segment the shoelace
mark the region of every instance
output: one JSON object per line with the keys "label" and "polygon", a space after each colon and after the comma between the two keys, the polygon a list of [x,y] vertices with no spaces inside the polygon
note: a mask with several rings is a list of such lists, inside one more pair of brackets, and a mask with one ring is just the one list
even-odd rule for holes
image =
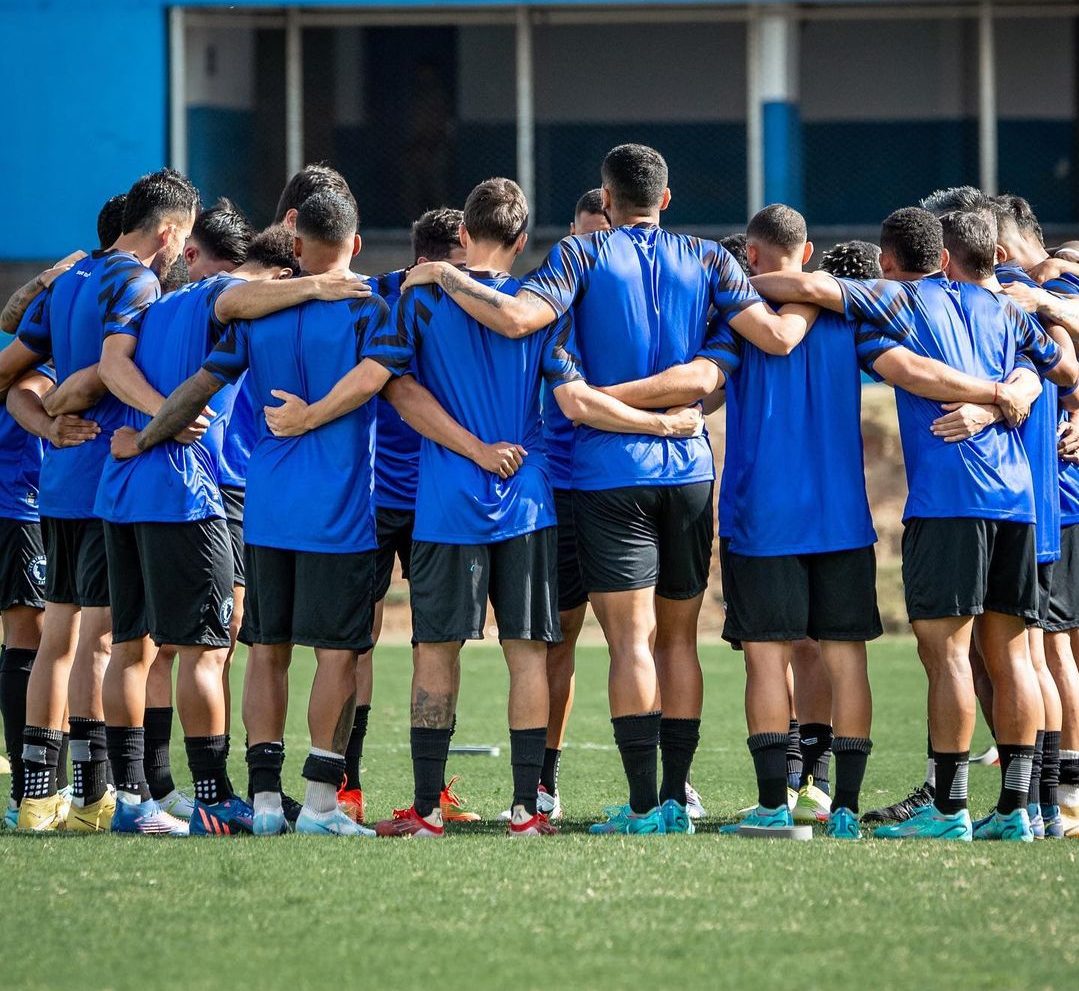
{"label": "shoelace", "polygon": [[464,808],[466,804],[463,800],[456,795],[452,789],[454,784],[458,778],[457,774],[450,779],[444,790],[443,795],[447,803],[454,805],[460,808]]}

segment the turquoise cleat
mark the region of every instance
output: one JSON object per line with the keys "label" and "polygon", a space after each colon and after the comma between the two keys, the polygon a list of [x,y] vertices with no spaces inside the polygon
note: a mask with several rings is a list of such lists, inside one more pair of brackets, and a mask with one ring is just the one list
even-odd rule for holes
{"label": "turquoise cleat", "polygon": [[825,832],[828,837],[844,840],[858,840],[862,838],[857,816],[847,808],[841,807],[832,811],[829,816]]}
{"label": "turquoise cleat", "polygon": [[972,840],[973,831],[969,812],[965,809],[953,814],[945,814],[938,811],[935,806],[929,805],[922,808],[910,819],[905,822],[878,827],[874,833],[874,837],[882,839],[936,839],[968,842]]}
{"label": "turquoise cleat", "polygon": [[1042,804],[1040,809],[1044,824],[1045,839],[1059,839],[1064,838],[1064,826],[1061,811],[1059,805]]}
{"label": "turquoise cleat", "polygon": [[658,807],[646,813],[640,814],[633,813],[629,804],[620,806],[609,806],[604,810],[608,818],[606,822],[593,824],[588,828],[591,834],[615,834],[638,835],[665,834],[667,829],[663,811]]}
{"label": "turquoise cleat", "polygon": [[281,835],[291,831],[291,827],[283,811],[264,811],[254,813],[252,831],[255,836]]}
{"label": "turquoise cleat", "polygon": [[336,806],[330,811],[325,813],[315,813],[304,806],[295,824],[295,831],[298,834],[330,836],[372,837],[376,835],[375,830],[363,826],[355,822],[342,810]]}
{"label": "turquoise cleat", "polygon": [[1045,824],[1042,814],[1040,805],[1037,803],[1030,803],[1027,808],[1028,817],[1031,829],[1034,839],[1045,839],[1046,835]]}
{"label": "turquoise cleat", "polygon": [[1033,842],[1034,835],[1026,808],[1020,808],[1007,815],[1002,815],[998,812],[994,812],[989,821],[980,826],[973,834],[974,840],[994,840],[1018,842]]}
{"label": "turquoise cleat", "polygon": [[673,798],[667,800],[661,805],[660,809],[665,825],[665,833],[674,834],[678,833],[690,835],[695,834],[695,825],[688,813],[687,807],[680,804]]}
{"label": "turquoise cleat", "polygon": [[758,829],[790,829],[794,824],[790,808],[786,804],[776,809],[771,809],[758,805],[743,818],[741,822],[722,826],[719,830],[721,834],[737,835],[742,827],[750,827]]}

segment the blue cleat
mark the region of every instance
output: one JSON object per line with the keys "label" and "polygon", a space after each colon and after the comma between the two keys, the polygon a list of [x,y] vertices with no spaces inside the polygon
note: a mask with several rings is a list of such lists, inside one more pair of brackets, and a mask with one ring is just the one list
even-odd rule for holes
{"label": "blue cleat", "polygon": [[266,811],[253,814],[253,826],[252,831],[255,836],[281,835],[289,832],[292,828],[283,812],[271,811]]}
{"label": "blue cleat", "polygon": [[825,832],[828,837],[844,840],[859,840],[861,836],[860,828],[857,817],[848,808],[840,807],[830,812]]}
{"label": "blue cleat", "polygon": [[1044,825],[1045,839],[1064,839],[1064,823],[1059,805],[1042,804],[1040,809]]}
{"label": "blue cleat", "polygon": [[665,825],[665,833],[674,834],[678,833],[690,835],[695,834],[695,826],[693,820],[689,815],[686,807],[682,805],[672,798],[667,800],[661,805],[660,809]]}
{"label": "blue cleat", "polygon": [[1035,840],[1045,839],[1046,834],[1045,825],[1040,806],[1038,803],[1030,803],[1027,808],[1027,812],[1030,825]]}
{"label": "blue cleat", "polygon": [[190,823],[190,835],[213,836],[248,834],[253,833],[253,809],[244,801],[235,795],[226,800],[213,804],[208,804],[196,799]]}
{"label": "blue cleat", "polygon": [[297,834],[332,836],[347,836],[370,837],[376,836],[375,830],[363,826],[357,823],[337,806],[327,813],[314,813],[304,805],[296,821],[295,830]]}
{"label": "blue cleat", "polygon": [[998,812],[994,812],[987,823],[980,826],[973,834],[974,840],[993,840],[1019,842],[1033,842],[1034,836],[1026,808],[1020,808],[1007,815],[1002,815]]}
{"label": "blue cleat", "polygon": [[618,806],[609,806],[604,811],[608,818],[606,822],[593,824],[588,828],[591,834],[616,834],[639,835],[665,834],[667,830],[664,816],[659,806],[644,814],[633,813],[629,804]]}
{"label": "blue cleat", "polygon": [[151,798],[136,804],[132,804],[121,800],[116,801],[111,821],[111,832],[116,833],[180,837],[189,835],[187,823],[167,813]]}
{"label": "blue cleat", "polygon": [[904,822],[878,827],[874,833],[874,837],[882,839],[933,839],[969,842],[972,838],[973,832],[969,812],[965,809],[953,814],[944,814],[931,805],[922,808],[910,819]]}
{"label": "blue cleat", "polygon": [[757,829],[788,829],[794,826],[793,818],[789,807],[785,805],[775,809],[771,809],[758,805],[739,822],[722,826],[718,832],[728,835],[737,835],[743,826]]}

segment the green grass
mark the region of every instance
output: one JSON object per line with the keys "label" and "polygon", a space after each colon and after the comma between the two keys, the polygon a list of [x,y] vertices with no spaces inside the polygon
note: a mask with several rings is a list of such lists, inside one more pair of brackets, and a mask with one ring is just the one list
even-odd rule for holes
{"label": "green grass", "polygon": [[[643,839],[588,837],[584,825],[625,791],[607,717],[605,651],[589,647],[579,651],[578,695],[559,788],[571,819],[559,838],[512,843],[492,824],[458,828],[443,842],[303,838],[166,841],[147,838],[0,836],[0,887],[9,915],[0,932],[0,988],[140,988],[173,983],[304,989],[325,986],[444,988],[639,987],[674,981],[689,987],[812,986],[1036,989],[1073,988],[1079,956],[1073,925],[1079,888],[1078,844],[841,844],[819,837],[809,844],[748,841],[717,836],[714,827],[752,799],[752,774],[744,743],[741,660],[723,646],[704,647],[707,691],[705,725],[693,778],[713,816],[698,836]],[[909,639],[889,639],[870,648],[877,718],[864,804],[895,799],[920,777],[924,760],[924,681]],[[495,648],[466,649],[457,742],[501,744],[501,758],[453,757],[450,770],[462,775],[458,790],[489,820],[505,805],[509,783],[504,666]],[[410,797],[407,715],[408,648],[386,646],[376,651],[376,694],[364,762],[364,783],[372,814],[382,816]],[[299,769],[307,742],[303,703],[313,661],[301,650],[294,665],[286,787],[301,795]],[[996,769],[972,768],[973,807],[987,808],[997,783]],[[241,747],[236,746],[234,778],[245,781]],[[184,767],[179,745],[173,765]]]}

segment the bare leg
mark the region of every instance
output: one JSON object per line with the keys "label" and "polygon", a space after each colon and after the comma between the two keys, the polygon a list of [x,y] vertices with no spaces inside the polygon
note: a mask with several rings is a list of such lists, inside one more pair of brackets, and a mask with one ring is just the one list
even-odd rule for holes
{"label": "bare leg", "polygon": [[660,708],[659,684],[651,645],[656,629],[656,614],[654,588],[595,594],[591,596],[593,608],[607,641],[610,655],[609,692],[611,716],[616,717],[652,712]]}
{"label": "bare leg", "polygon": [[800,722],[810,724],[817,723],[826,725],[832,723],[833,705],[833,689],[829,679],[829,672],[823,663],[821,657],[823,646],[808,638],[794,642],[792,654],[793,689],[793,711]]}
{"label": "bare leg", "polygon": [[830,685],[832,702],[831,721],[835,737],[868,739],[871,731],[872,715],[872,697],[867,668],[867,653],[865,642],[823,641],[820,646],[820,652]]}
{"label": "bare leg", "polygon": [[656,631],[654,645],[655,665],[665,717],[677,719],[700,719],[703,705],[703,679],[697,647],[698,620],[704,593],[691,599],[677,600],[655,596]]}
{"label": "bare leg", "polygon": [[1046,634],[1045,641],[1045,651],[1047,664],[1056,684],[1061,704],[1061,749],[1074,751],[1079,749],[1079,672],[1072,650],[1071,637],[1069,633]]}
{"label": "bare leg", "polygon": [[144,722],[148,691],[148,678],[156,658],[156,650],[147,637],[113,644],[110,659],[103,675],[102,694],[104,718],[107,724],[114,727],[141,727]]}
{"label": "bare leg", "polygon": [[550,697],[547,743],[548,749],[561,750],[564,742],[566,727],[573,702],[575,687],[575,649],[583,624],[587,606],[582,605],[574,609],[561,612],[559,616],[564,640],[560,643],[548,645],[546,653],[547,675]]}
{"label": "bare leg", "polygon": [[777,642],[748,642],[743,644],[747,674],[745,693],[745,706],[747,725],[750,735],[765,733],[787,735],[790,715],[790,702],[788,697],[786,672],[790,664],[792,645],[789,641]]}
{"label": "bare leg", "polygon": [[276,644],[272,645],[252,644],[245,674],[243,702],[243,720],[248,736],[249,747],[260,743],[279,742],[283,739],[288,700],[288,672],[291,660],[292,644]]}
{"label": "bare leg", "polygon": [[180,666],[177,687],[177,706],[185,735],[191,737],[209,737],[226,735],[227,710],[223,688],[223,674],[228,648],[208,649],[196,646],[179,648]]}
{"label": "bare leg", "polygon": [[177,653],[175,647],[159,647],[150,667],[145,687],[146,701],[146,708],[170,708],[173,703],[173,668]]}
{"label": "bare leg", "polygon": [[72,605],[47,603],[44,610],[42,636],[27,688],[27,725],[48,729],[61,729],[66,719],[69,679],[78,641],[81,619],[80,609]]}
{"label": "bare leg", "polygon": [[73,717],[100,720],[104,718],[102,698],[102,685],[111,650],[111,610],[107,607],[90,607],[82,609],[82,616],[75,656],[71,668],[68,689],[69,714]]}
{"label": "bare leg", "polygon": [[986,611],[978,625],[979,646],[994,688],[993,724],[999,743],[1030,746],[1034,744],[1040,719],[1044,716],[1041,695],[1031,660],[1024,622],[1021,618]]}

